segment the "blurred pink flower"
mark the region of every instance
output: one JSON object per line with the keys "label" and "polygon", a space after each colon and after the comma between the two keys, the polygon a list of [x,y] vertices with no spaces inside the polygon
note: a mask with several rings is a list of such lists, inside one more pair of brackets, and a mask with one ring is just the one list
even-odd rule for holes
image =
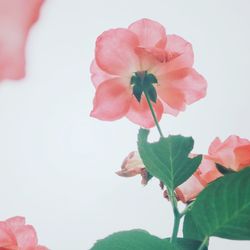
{"label": "blurred pink flower", "polygon": [[38,242],[36,233],[34,228],[30,225],[25,225],[25,218],[17,216],[19,217],[16,217],[10,218],[5,221],[1,221],[0,224],[0,249],[3,250],[49,250],[46,247],[38,245]]}
{"label": "blurred pink flower", "polygon": [[0,0],[0,81],[6,79],[11,79],[15,80],[23,78],[25,75],[25,51],[26,43],[29,31],[31,27],[36,21],[38,19],[39,13],[40,8],[44,0]]}
{"label": "blurred pink flower", "polygon": [[209,157],[217,163],[227,168],[229,168],[235,171],[238,171],[248,166],[250,166],[250,141],[246,139],[240,138],[241,137],[235,135],[231,135],[223,142],[222,143],[218,137],[212,142],[212,143],[209,148]]}
{"label": "blurred pink flower", "polygon": [[129,154],[124,160],[121,167],[121,170],[116,172],[119,176],[126,177],[132,177],[139,174],[140,175],[142,176],[142,181],[140,182],[144,185],[146,185],[148,181],[148,174],[138,152],[136,151],[134,151],[130,153]]}
{"label": "blurred pink flower", "polygon": [[161,119],[163,112],[177,115],[179,111],[184,111],[187,104],[191,104],[205,96],[206,92],[206,80],[193,69],[193,52],[191,44],[180,37],[176,35],[166,35],[165,28],[160,24],[154,21],[147,19],[142,19],[130,25],[127,29],[121,28],[108,30],[103,33],[97,38],[95,52],[95,58],[91,66],[91,77],[96,90],[91,116],[103,120],[111,121],[119,119],[125,116],[133,122],[143,127],[149,128],[155,125],[143,91],[141,91],[143,79],[148,78],[152,90],[157,92],[156,99],[151,99],[158,120]]}

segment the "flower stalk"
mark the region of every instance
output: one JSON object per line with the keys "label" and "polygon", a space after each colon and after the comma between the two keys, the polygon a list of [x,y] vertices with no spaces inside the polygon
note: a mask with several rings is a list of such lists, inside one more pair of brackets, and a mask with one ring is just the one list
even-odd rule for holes
{"label": "flower stalk", "polygon": [[151,101],[147,92],[145,90],[144,92],[145,96],[150,109],[154,120],[155,122],[155,124],[157,128],[161,138],[162,138],[164,137],[161,129],[159,125],[159,123],[153,108]]}
{"label": "flower stalk", "polygon": [[[176,241],[179,229],[180,221],[181,217],[182,217],[178,209],[177,200],[173,189],[167,187],[167,190],[170,202],[171,203],[174,216],[174,224],[172,234],[170,241],[172,243],[174,243]],[[150,109],[157,128],[159,132],[161,138],[164,138],[163,134],[158,121],[154,110],[149,96],[147,92],[148,91],[144,91],[145,96]]]}

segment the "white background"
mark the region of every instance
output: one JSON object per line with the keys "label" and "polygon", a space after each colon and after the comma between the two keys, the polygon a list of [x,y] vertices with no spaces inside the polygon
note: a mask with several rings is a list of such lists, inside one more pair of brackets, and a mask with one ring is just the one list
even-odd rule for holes
{"label": "white background", "polygon": [[[19,82],[5,81],[0,86],[0,195],[1,199],[0,212],[0,221],[17,214],[27,217],[27,222],[35,226],[41,243],[53,250],[88,250],[95,241],[115,231],[136,228],[142,228],[160,237],[165,237],[171,233],[172,219],[170,204],[162,198],[162,194],[157,181],[153,181],[146,187],[141,186],[139,177],[127,179],[116,176],[114,172],[119,169],[123,158],[136,147],[137,126],[124,119],[112,123],[99,121],[89,117],[91,109],[94,90],[90,80],[89,66],[93,57],[95,38],[105,30],[117,27],[126,27],[135,20],[145,17],[159,21],[166,27],[168,34],[178,34],[192,43],[195,53],[195,68],[208,79],[208,92],[206,98],[194,104],[176,118],[164,116],[161,123],[164,133],[192,135],[196,141],[194,153],[206,153],[210,142],[218,135],[224,140],[228,135],[235,134],[250,139],[249,99],[250,83],[249,65],[250,47],[249,13],[250,5],[248,0],[203,1],[187,0],[120,1],[110,0],[100,1],[55,0],[44,3],[39,21],[31,31],[27,48],[27,77]],[[210,249],[239,249],[244,250],[249,249],[249,242],[238,242],[212,238]],[[156,131],[152,131],[153,136],[157,135]]]}

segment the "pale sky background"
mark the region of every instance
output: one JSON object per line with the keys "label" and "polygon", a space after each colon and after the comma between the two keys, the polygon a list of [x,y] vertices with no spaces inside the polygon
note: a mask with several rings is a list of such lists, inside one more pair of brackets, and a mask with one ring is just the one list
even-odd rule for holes
{"label": "pale sky background", "polygon": [[[164,116],[161,123],[164,133],[191,135],[196,140],[194,153],[206,153],[210,143],[217,136],[224,140],[229,135],[234,134],[250,139],[249,97],[250,87],[249,61],[250,55],[250,2],[246,0],[207,0],[203,1],[191,0],[116,1],[112,0],[99,1],[67,0],[54,0],[44,3],[39,21],[33,28],[29,37],[27,49],[27,77],[20,82],[6,81],[0,84],[0,195],[1,199],[0,220],[21,214],[36,228],[40,243],[54,250],[88,250],[98,238],[102,238],[115,231],[142,228],[160,237],[165,237],[171,234],[172,224],[172,216],[170,204],[162,198],[162,194],[157,181],[152,181],[146,188],[141,186],[139,177],[127,179],[116,176],[114,172],[118,170],[125,156],[131,151],[136,149],[137,126],[124,119],[112,123],[99,121],[89,117],[95,92],[90,80],[89,66],[93,57],[95,39],[103,31],[111,28],[125,27],[138,19],[145,17],[158,21],[166,27],[168,34],[178,34],[193,44],[195,55],[195,68],[208,80],[208,92],[206,98],[188,107],[186,111],[176,118]],[[249,242],[240,242],[211,238],[210,250],[231,249],[249,250]],[[152,135],[157,135],[155,130]]]}

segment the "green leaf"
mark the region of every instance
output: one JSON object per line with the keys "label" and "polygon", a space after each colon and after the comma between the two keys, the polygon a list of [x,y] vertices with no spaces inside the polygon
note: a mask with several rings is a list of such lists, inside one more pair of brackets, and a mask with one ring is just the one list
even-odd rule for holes
{"label": "green leaf", "polygon": [[185,215],[184,219],[183,228],[183,234],[184,238],[186,238],[201,241],[205,238],[205,235],[202,234],[198,227],[195,223],[190,212],[189,212]]}
{"label": "green leaf", "polygon": [[197,198],[190,212],[195,224],[197,225],[202,234],[207,237],[212,236],[216,236],[229,239],[240,240],[250,240],[250,169],[249,167],[239,172],[227,175],[210,184]]}
{"label": "green leaf", "polygon": [[[177,238],[175,243],[174,246],[176,249],[181,250],[198,250],[199,248],[202,243],[201,241],[194,240],[182,238]],[[207,246],[206,248],[203,248],[203,250],[207,250]],[[168,239],[170,238],[166,239],[168,241],[171,239]]]}
{"label": "green leaf", "polygon": [[134,229],[136,230],[124,231],[116,233],[115,233],[101,240],[98,240],[95,244],[91,249],[92,250],[175,250],[168,241],[159,238],[150,234],[146,231],[138,229]]}
{"label": "green leaf", "polygon": [[180,135],[174,136],[169,136],[166,138],[161,138],[158,142],[152,143],[147,142],[149,131],[144,129],[140,129],[138,136],[138,149],[141,157],[148,172],[159,179],[167,186],[173,190],[176,187],[180,185],[192,175],[198,167],[201,161],[201,155],[191,159],[188,156],[193,148],[194,143],[192,137],[184,137]]}
{"label": "green leaf", "polygon": [[216,167],[219,172],[224,175],[227,174],[235,173],[235,171],[231,169],[225,167],[221,165],[216,163]]}

